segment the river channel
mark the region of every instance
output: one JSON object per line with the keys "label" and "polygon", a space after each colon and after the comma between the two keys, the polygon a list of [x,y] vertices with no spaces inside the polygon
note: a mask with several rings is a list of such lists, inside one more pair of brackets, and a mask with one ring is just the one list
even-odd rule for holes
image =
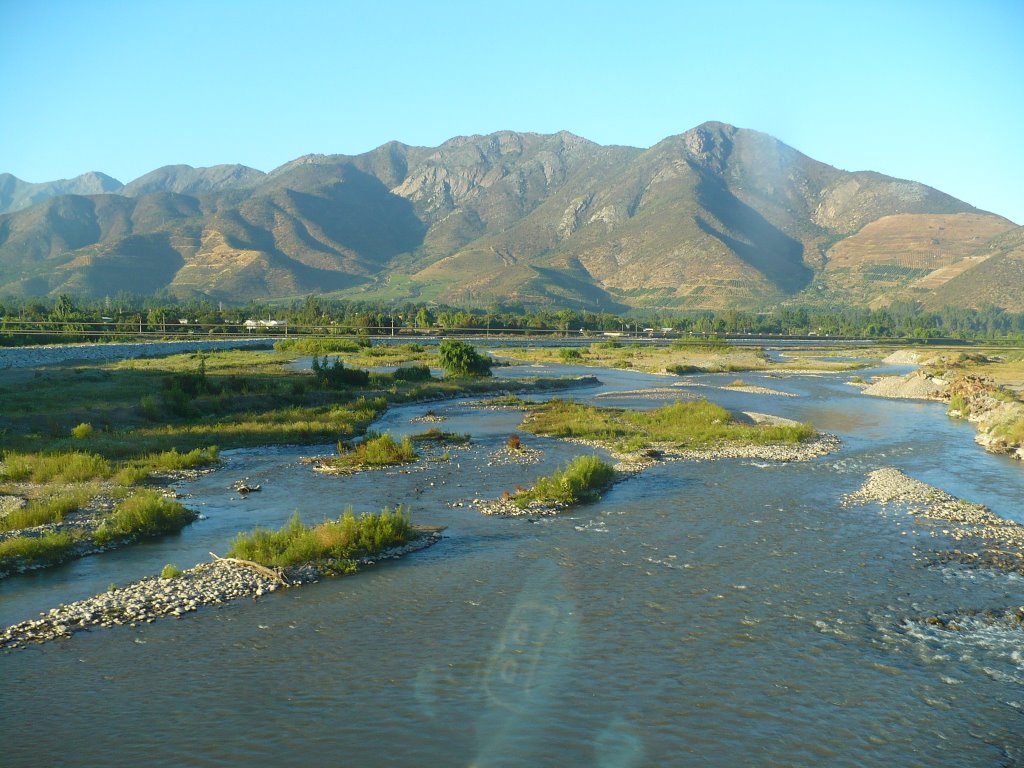
{"label": "river channel", "polygon": [[[1024,578],[965,567],[929,565],[934,529],[897,510],[840,504],[876,468],[887,466],[1024,522],[1024,466],[978,448],[970,425],[945,418],[942,404],[874,399],[846,383],[849,374],[783,375],[743,373],[744,381],[798,396],[751,394],[723,388],[736,374],[677,378],[589,368],[523,366],[497,369],[499,375],[596,374],[603,384],[566,395],[605,405],[649,408],[679,397],[705,396],[727,407],[804,420],[843,439],[840,451],[808,463],[781,464],[744,459],[660,464],[614,487],[601,502],[556,517],[503,519],[482,516],[467,504],[529,482],[588,449],[523,434],[524,444],[544,451],[539,464],[505,465],[492,460],[521,415],[456,401],[391,409],[375,428],[400,434],[430,427],[410,420],[430,409],[448,419],[437,427],[472,434],[472,443],[412,469],[337,477],[318,475],[299,460],[331,446],[229,451],[221,469],[175,487],[204,517],[178,536],[0,582],[0,621],[5,625],[158,571],[166,562],[185,567],[225,551],[236,533],[258,524],[278,526],[297,510],[307,521],[407,503],[416,523],[448,526],[443,541],[429,549],[355,574],[142,626],[98,630],[0,655],[0,766],[278,765],[499,766],[503,765],[1006,766],[1024,765],[1024,629],[991,624],[948,633],[921,629],[921,619],[940,612],[1024,606]],[[241,477],[263,486],[244,499],[230,488]]]}

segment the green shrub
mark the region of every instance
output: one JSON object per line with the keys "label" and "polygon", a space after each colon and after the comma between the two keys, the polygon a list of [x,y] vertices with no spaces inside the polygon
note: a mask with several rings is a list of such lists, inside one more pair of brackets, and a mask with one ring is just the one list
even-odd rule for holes
{"label": "green shrub", "polygon": [[291,339],[279,341],[274,344],[274,349],[278,351],[295,352],[300,354],[323,355],[330,353],[354,353],[360,351],[360,345],[349,339],[325,339],[303,338],[301,339]]}
{"label": "green shrub", "polygon": [[1001,425],[994,430],[998,436],[1002,438],[1011,446],[1020,446],[1024,445],[1024,414],[1007,423]]}
{"label": "green shrub", "polygon": [[181,576],[183,573],[176,565],[168,563],[163,568],[160,575],[160,579],[172,579]]}
{"label": "green shrub", "polygon": [[149,476],[149,471],[143,467],[137,466],[126,466],[121,469],[114,475],[113,480],[119,486],[126,487],[136,485],[145,481]]}
{"label": "green shrub", "polygon": [[566,506],[596,500],[604,490],[610,486],[614,479],[614,468],[596,456],[580,456],[551,475],[538,479],[531,489],[515,494],[511,499],[519,506],[524,507],[533,501],[562,504]]}
{"label": "green shrub", "polygon": [[646,442],[670,442],[683,447],[699,447],[725,441],[759,444],[793,443],[808,439],[816,433],[809,424],[787,425],[748,425],[737,423],[729,411],[705,399],[670,404],[650,411],[638,411],[590,406],[554,398],[534,407],[526,425],[534,433],[559,437],[620,441],[629,440],[639,444]]}
{"label": "green shrub", "polygon": [[119,503],[108,518],[97,530],[94,536],[98,543],[103,544],[115,539],[150,537],[178,531],[196,519],[197,515],[177,502],[166,498],[154,491],[143,491]]}
{"label": "green shrub", "polygon": [[406,436],[398,443],[387,433],[380,435],[369,430],[364,441],[349,450],[343,443],[339,443],[338,448],[342,455],[327,462],[334,466],[355,468],[396,465],[415,461],[418,457],[413,447],[411,438]]}
{"label": "green shrub", "polygon": [[666,373],[672,373],[678,375],[684,375],[704,372],[699,366],[682,364],[676,364],[665,367]]}
{"label": "green shrub", "polygon": [[433,427],[424,432],[413,435],[410,438],[412,442],[430,442],[445,443],[466,444],[470,442],[470,435],[443,431],[435,427]]}
{"label": "green shrub", "polygon": [[93,433],[93,428],[91,424],[83,422],[72,428],[71,433],[72,437],[76,439],[85,439],[91,437]]}
{"label": "green shrub", "polygon": [[171,387],[161,391],[161,397],[165,407],[170,413],[178,417],[187,418],[199,415],[199,410],[192,404],[192,400],[185,391],[177,387]]}
{"label": "green shrub", "polygon": [[573,348],[561,348],[559,351],[559,356],[562,361],[569,362],[582,359],[582,355],[579,349]]}
{"label": "green shrub", "polygon": [[448,375],[457,376],[490,376],[492,363],[490,358],[477,352],[473,346],[464,342],[445,338],[439,345],[438,360],[441,367]]}
{"label": "green shrub", "polygon": [[425,365],[412,365],[410,366],[402,366],[393,371],[391,375],[395,381],[429,381],[432,377],[429,366]]}
{"label": "green shrub", "polygon": [[67,558],[80,537],[70,532],[54,532],[39,537],[17,536],[0,542],[0,570],[6,570],[23,565],[58,564]]}
{"label": "green shrub", "polygon": [[949,401],[947,412],[953,415],[961,418],[965,418],[970,415],[971,409],[970,403],[964,395],[960,394],[954,394]]}
{"label": "green shrub", "polygon": [[140,461],[141,465],[153,471],[172,471],[196,468],[218,463],[220,460],[217,446],[209,446],[205,448],[198,448],[186,453],[179,453],[175,448],[159,453],[149,454]]}
{"label": "green shrub", "polygon": [[337,389],[350,386],[365,386],[369,381],[370,375],[368,371],[362,369],[346,368],[343,362],[338,357],[330,364],[326,356],[321,360],[314,354],[312,362],[312,369],[316,383],[322,388],[331,389]]}
{"label": "green shrub", "polygon": [[161,408],[156,398],[151,395],[144,395],[140,401],[140,409],[144,417],[151,421],[157,421],[161,418],[162,412]]}
{"label": "green shrub", "polygon": [[285,567],[308,563],[327,564],[328,569],[345,572],[354,570],[356,557],[375,555],[384,549],[402,545],[412,537],[412,529],[408,517],[402,507],[396,507],[393,511],[386,509],[378,514],[364,514],[357,519],[349,509],[339,520],[325,522],[313,527],[304,526],[297,512],[280,530],[273,531],[260,527],[248,534],[242,533],[237,536],[228,556],[251,560],[272,567]]}

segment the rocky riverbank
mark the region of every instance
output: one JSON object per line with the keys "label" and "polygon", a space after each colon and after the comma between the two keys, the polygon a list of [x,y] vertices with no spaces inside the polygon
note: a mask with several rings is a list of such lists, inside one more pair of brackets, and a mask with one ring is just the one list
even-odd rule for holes
{"label": "rocky riverbank", "polygon": [[964,368],[965,360],[967,364],[989,363],[994,361],[979,355],[969,358],[963,354],[956,357],[932,357],[922,361],[921,355],[907,349],[888,356],[883,362],[896,364],[919,363],[928,367],[900,376],[883,376],[868,384],[863,385],[862,392],[868,395],[890,398],[931,400],[948,403],[950,416],[967,419],[976,425],[977,433],[974,440],[989,452],[1005,454],[1024,461],[1024,405],[1010,386],[1000,387],[993,381]]}
{"label": "rocky riverbank", "polygon": [[1024,574],[1024,525],[1001,517],[985,506],[960,499],[937,488],[911,478],[896,468],[884,468],[872,472],[859,490],[843,498],[843,506],[875,502],[885,505],[897,504],[904,507],[909,514],[943,522],[947,527],[933,531],[933,536],[946,535],[956,543],[954,550],[935,552],[931,557],[937,563],[956,562]]}
{"label": "rocky riverbank", "polygon": [[934,376],[922,371],[916,371],[904,376],[883,376],[862,389],[862,393],[868,395],[879,397],[905,399],[943,400],[948,397],[949,382],[942,378]]}
{"label": "rocky riverbank", "polygon": [[[20,622],[0,631],[0,649],[10,649],[67,637],[81,630],[121,625],[136,626],[169,616],[179,618],[202,607],[216,605],[243,598],[257,598],[281,588],[294,586],[319,580],[324,575],[314,563],[279,572],[228,559],[219,559],[209,563],[202,563],[171,578],[151,577],[91,598],[52,609],[37,619]],[[374,557],[357,560],[357,566],[361,568],[431,546],[442,539],[441,530],[424,530],[406,545],[384,551]]]}

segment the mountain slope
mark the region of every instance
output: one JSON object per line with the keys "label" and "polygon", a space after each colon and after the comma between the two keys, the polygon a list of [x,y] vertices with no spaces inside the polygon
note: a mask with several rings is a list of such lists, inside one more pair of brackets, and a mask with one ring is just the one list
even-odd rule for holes
{"label": "mountain slope", "polygon": [[0,214],[24,209],[53,197],[64,195],[85,195],[118,192],[124,186],[118,181],[102,173],[90,172],[74,178],[42,183],[32,183],[23,181],[8,173],[0,173]]}
{"label": "mountain slope", "polygon": [[[0,293],[110,292],[114,290],[160,290],[238,300],[318,293],[381,300],[433,300],[482,306],[496,301],[609,309],[637,306],[671,309],[757,307],[784,300],[877,304],[896,298],[1008,305],[1024,294],[1024,281],[1013,277],[1019,246],[1012,236],[1013,224],[924,185],[871,172],[846,172],[818,162],[765,134],[718,123],[706,123],[647,149],[598,145],[566,132],[550,135],[508,132],[455,138],[433,149],[391,142],[360,156],[306,155],[265,174],[243,166],[167,166],[139,178],[112,194],[66,195],[0,217]],[[1009,283],[996,291],[996,275]]]}

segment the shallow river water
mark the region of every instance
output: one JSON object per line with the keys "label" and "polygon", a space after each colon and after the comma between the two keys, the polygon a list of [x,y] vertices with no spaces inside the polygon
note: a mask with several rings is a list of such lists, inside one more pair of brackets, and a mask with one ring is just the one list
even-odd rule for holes
{"label": "shallow river water", "polygon": [[[681,396],[706,396],[728,407],[808,420],[843,439],[839,453],[795,465],[739,460],[665,463],[614,487],[601,502],[558,517],[537,520],[485,518],[464,503],[522,485],[588,449],[524,435],[524,444],[545,451],[541,463],[524,467],[489,464],[489,457],[518,426],[519,413],[479,409],[460,401],[393,409],[376,428],[399,433],[424,429],[408,420],[431,409],[448,417],[445,430],[472,433],[474,443],[412,470],[323,477],[298,461],[316,448],[228,451],[224,468],[177,488],[205,517],[175,537],[0,583],[0,622],[7,623],[158,571],[168,561],[184,567],[225,551],[236,531],[284,522],[296,509],[308,520],[408,502],[417,523],[448,526],[443,541],[429,549],[360,573],[139,627],[82,632],[67,640],[0,655],[0,766],[277,765],[575,765],[1024,766],[1024,630],[985,626],[960,632],[927,632],[915,621],[934,613],[1024,605],[1024,579],[965,567],[927,565],[926,556],[940,545],[929,527],[896,510],[839,504],[873,469],[889,465],[1016,520],[1024,520],[1024,467],[976,447],[971,426],[947,419],[940,404],[873,399],[846,384],[847,374],[778,377],[744,373],[745,381],[798,395],[790,398],[721,389],[735,374],[686,378],[702,387],[672,387],[680,379],[601,370],[602,387],[576,390],[572,397],[602,404],[651,407]],[[593,369],[501,368],[501,374],[594,373]],[[264,486],[243,500],[229,486],[243,476]]]}

